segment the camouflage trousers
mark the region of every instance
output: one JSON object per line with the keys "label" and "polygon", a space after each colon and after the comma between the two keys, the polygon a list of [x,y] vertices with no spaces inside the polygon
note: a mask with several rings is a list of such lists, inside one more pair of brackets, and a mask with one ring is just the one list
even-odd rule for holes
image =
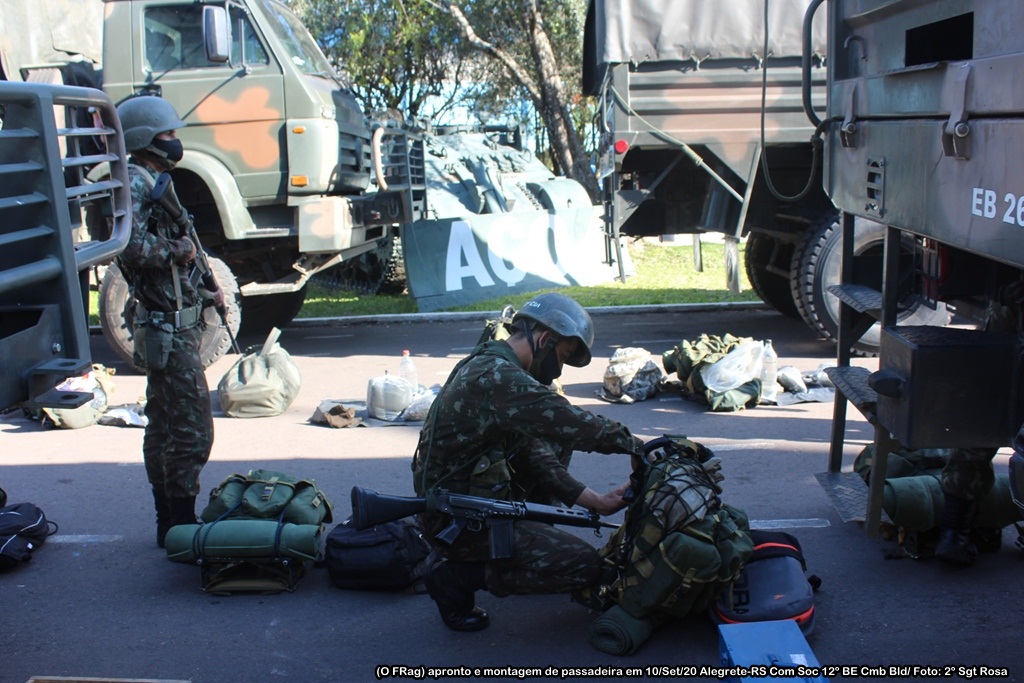
{"label": "camouflage trousers", "polygon": [[980,501],[989,493],[995,481],[995,477],[992,460],[998,449],[994,448],[978,448],[974,449],[956,449],[941,473],[942,492],[956,497],[972,501]]}
{"label": "camouflage trousers", "polygon": [[143,441],[143,455],[149,481],[155,491],[162,491],[167,498],[185,498],[195,496],[200,492],[199,474],[209,458],[213,440],[213,418],[208,385],[198,353],[198,332],[190,329],[182,339],[175,335],[174,347],[166,370],[148,372],[145,411],[148,421]]}
{"label": "camouflage trousers", "polygon": [[518,521],[514,523],[514,541],[512,557],[495,560],[490,558],[489,533],[485,530],[474,532],[466,530],[453,547],[444,550],[444,555],[450,560],[486,562],[486,589],[498,597],[512,595],[566,593],[598,583],[601,573],[601,559],[596,548],[574,535],[547,524],[531,521]]}

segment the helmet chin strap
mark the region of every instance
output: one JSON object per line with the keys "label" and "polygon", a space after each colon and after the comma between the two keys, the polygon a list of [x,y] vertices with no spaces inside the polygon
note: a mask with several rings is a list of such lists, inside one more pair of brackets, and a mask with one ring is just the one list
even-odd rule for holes
{"label": "helmet chin strap", "polygon": [[534,360],[536,360],[540,349],[534,340],[533,329],[531,329],[531,324],[529,320],[523,319],[519,323],[519,325],[526,337]]}

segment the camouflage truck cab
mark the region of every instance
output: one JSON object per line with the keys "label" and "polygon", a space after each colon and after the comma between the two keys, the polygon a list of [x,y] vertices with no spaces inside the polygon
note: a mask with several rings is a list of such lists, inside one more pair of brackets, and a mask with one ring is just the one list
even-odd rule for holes
{"label": "camouflage truck cab", "polygon": [[[168,100],[189,125],[180,131],[186,152],[173,174],[181,201],[194,215],[201,240],[211,255],[218,278],[239,294],[245,324],[252,332],[289,322],[301,307],[309,277],[331,265],[357,263],[362,255],[393,250],[400,225],[418,218],[424,206],[421,141],[403,128],[368,119],[300,21],[282,1],[270,0],[42,0],[29,6],[20,0],[0,0],[0,78],[55,82],[83,79],[102,86],[115,103],[139,94],[156,94]],[[131,313],[127,286],[115,267],[108,269],[101,291],[101,319],[107,339],[123,359],[131,361]],[[226,332],[212,324],[204,341],[204,362],[211,363],[230,346]],[[92,209],[86,218],[90,232],[99,238],[108,233],[107,217]],[[88,173],[90,181],[105,182],[108,166],[100,162]],[[237,302],[228,324],[238,326]],[[102,34],[102,59],[97,42]]]}
{"label": "camouflage truck cab", "polygon": [[[104,55],[104,88],[116,102],[140,93],[159,94],[174,105],[189,126],[178,132],[187,151],[173,174],[183,204],[191,210],[204,245],[237,280],[247,329],[255,330],[287,324],[301,308],[308,279],[317,272],[393,242],[397,224],[410,221],[422,208],[422,171],[410,165],[420,142],[404,131],[369,122],[303,25],[283,3],[273,0],[197,4],[189,0],[106,0]],[[124,294],[119,287],[103,300],[115,312],[103,315],[108,332],[126,349],[128,328],[118,304]],[[206,361],[211,362],[227,347],[223,346]]]}

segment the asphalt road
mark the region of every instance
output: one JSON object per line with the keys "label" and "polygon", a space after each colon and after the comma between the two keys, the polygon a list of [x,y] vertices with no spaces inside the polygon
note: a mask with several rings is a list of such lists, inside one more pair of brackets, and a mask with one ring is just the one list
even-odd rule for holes
{"label": "asphalt road", "polygon": [[[5,618],[0,650],[0,682],[22,682],[34,675],[215,681],[364,681],[377,679],[378,667],[508,667],[509,678],[537,679],[517,669],[603,667],[623,678],[656,677],[648,667],[718,666],[718,629],[703,614],[664,626],[633,657],[610,656],[590,646],[586,631],[596,616],[562,596],[477,597],[493,618],[489,629],[471,635],[445,630],[428,596],[344,591],[331,586],[325,570],[312,569],[291,594],[215,596],[202,591],[197,567],[171,563],[155,545],[152,504],[141,459],[142,429],[95,426],[80,430],[45,430],[14,412],[0,418],[0,482],[14,502],[32,500],[60,527],[27,565],[0,576],[0,613]],[[937,667],[933,673],[914,680],[986,678],[976,667],[1006,667],[1010,680],[1024,679],[1024,669],[1011,642],[1019,627],[1021,553],[1013,547],[1014,529],[1004,531],[1004,548],[968,570],[954,571],[937,562],[904,559],[894,541],[871,540],[857,523],[844,524],[813,476],[826,469],[832,405],[817,402],[716,414],[671,394],[633,405],[607,404],[596,397],[609,356],[619,347],[640,346],[657,355],[685,339],[728,332],[773,340],[781,362],[808,371],[834,359],[834,350],[795,321],[761,308],[728,310],[598,314],[594,361],[587,369],[567,368],[563,378],[570,401],[626,423],[644,439],[679,430],[710,446],[724,459],[724,501],[745,509],[755,524],[787,528],[802,541],[811,571],[823,580],[816,598],[817,624],[809,643],[820,662],[862,679],[895,680],[888,667]],[[266,467],[317,480],[334,503],[336,521],[347,517],[353,484],[398,495],[411,495],[410,457],[417,438],[417,427],[330,429],[307,422],[321,399],[364,400],[368,379],[397,369],[403,348],[412,350],[422,383],[440,382],[477,341],[483,318],[416,317],[413,322],[290,327],[280,340],[302,370],[301,394],[282,416],[241,421],[216,413],[216,439],[210,463],[203,472],[203,497],[228,474]],[[628,477],[628,457],[577,453],[571,469],[594,489],[608,489]],[[94,360],[117,368],[112,404],[134,403],[144,392],[145,378],[117,362],[100,337],[94,337]],[[847,428],[846,466],[872,437],[868,424],[854,410]],[[234,359],[226,356],[207,371],[214,388]],[[683,678],[689,670],[679,669],[664,677]]]}

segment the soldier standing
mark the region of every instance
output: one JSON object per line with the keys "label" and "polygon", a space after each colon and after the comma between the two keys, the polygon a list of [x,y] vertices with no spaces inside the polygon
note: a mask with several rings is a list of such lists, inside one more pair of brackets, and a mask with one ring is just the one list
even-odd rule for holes
{"label": "soldier standing", "polygon": [[[579,303],[564,295],[550,292],[531,299],[514,317],[508,340],[484,342],[456,366],[431,408],[423,426],[413,464],[415,491],[421,496],[435,488],[494,499],[579,505],[607,516],[623,508],[626,484],[601,495],[570,476],[567,470],[573,449],[606,453],[627,453],[636,458],[643,457],[643,443],[622,424],[576,407],[547,386],[560,375],[564,362],[580,368],[590,362],[594,334],[591,318]],[[446,627],[458,631],[476,631],[488,626],[488,615],[474,603],[474,591],[484,589],[496,595],[575,592],[595,584],[600,579],[600,560],[595,547],[571,534],[541,522],[515,521],[513,551],[511,558],[491,559],[487,530],[465,529],[451,546],[442,548],[445,559],[431,567],[425,582]],[[420,516],[426,535],[432,539],[451,522],[444,514],[428,512]]]}
{"label": "soldier standing", "polygon": [[167,101],[155,96],[140,96],[126,101],[118,107],[126,148],[130,154],[128,170],[133,211],[132,232],[126,247],[116,260],[135,299],[134,333],[134,363],[146,369],[147,381],[145,413],[148,419],[143,442],[144,460],[155,503],[157,523],[157,544],[163,548],[167,529],[178,524],[194,523],[200,471],[208,460],[213,442],[213,425],[210,395],[198,347],[204,326],[202,315],[204,297],[222,306],[223,291],[204,292],[188,278],[196,257],[196,247],[161,207],[150,199],[157,175],[172,170],[184,153],[175,131],[186,125]]}

